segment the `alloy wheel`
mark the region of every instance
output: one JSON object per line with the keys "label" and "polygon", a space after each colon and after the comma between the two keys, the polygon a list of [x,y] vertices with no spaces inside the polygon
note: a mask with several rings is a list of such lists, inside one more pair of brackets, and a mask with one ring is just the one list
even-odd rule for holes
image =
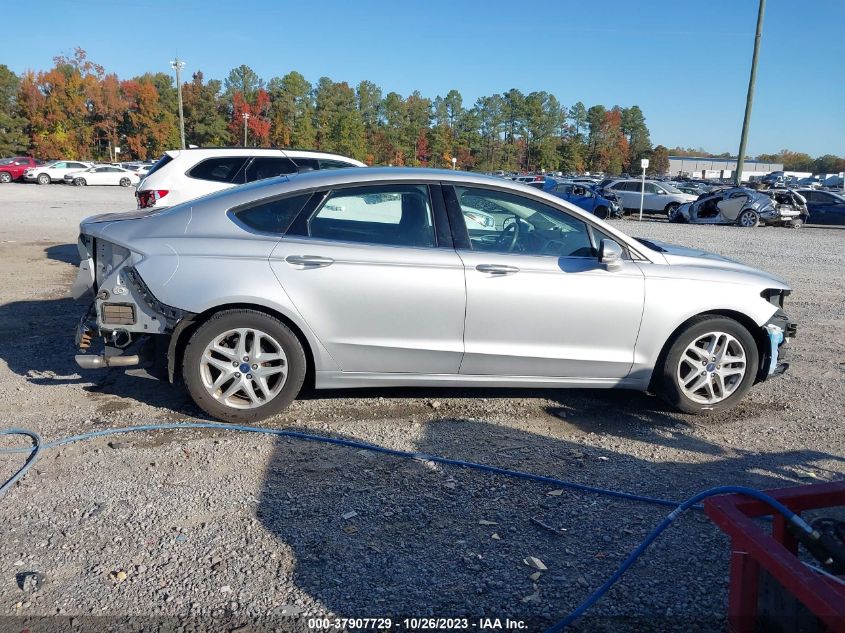
{"label": "alloy wheel", "polygon": [[249,328],[239,328],[225,331],[214,339],[206,346],[200,361],[200,375],[204,387],[213,398],[226,406],[238,409],[252,409],[264,405],[278,395],[287,380],[288,368],[287,358],[281,344],[274,338],[261,330]]}
{"label": "alloy wheel", "polygon": [[676,379],[681,390],[685,396],[696,403],[710,405],[719,403],[731,396],[741,384],[746,373],[747,367],[745,349],[738,339],[725,332],[711,332],[698,337],[687,346],[682,355],[677,368]]}

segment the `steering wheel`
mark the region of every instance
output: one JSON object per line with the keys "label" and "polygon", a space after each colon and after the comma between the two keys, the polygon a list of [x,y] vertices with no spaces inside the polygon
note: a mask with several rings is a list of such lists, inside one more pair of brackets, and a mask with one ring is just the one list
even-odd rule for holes
{"label": "steering wheel", "polygon": [[504,248],[508,252],[513,252],[516,246],[520,233],[519,217],[513,216],[505,220],[503,224],[503,229],[496,242],[497,246]]}

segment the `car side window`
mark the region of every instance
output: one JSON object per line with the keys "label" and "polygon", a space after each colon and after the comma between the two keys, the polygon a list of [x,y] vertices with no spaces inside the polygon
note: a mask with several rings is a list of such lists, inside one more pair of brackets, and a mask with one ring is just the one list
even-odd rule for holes
{"label": "car side window", "polygon": [[485,252],[562,257],[596,257],[595,252],[586,223],[564,212],[538,201],[511,193],[472,187],[454,187],[464,217],[474,211],[480,211],[492,217],[491,226],[481,227],[466,223],[472,249]]}
{"label": "car side window", "polygon": [[245,182],[252,182],[282,175],[294,173],[297,171],[297,167],[290,159],[283,157],[255,157],[247,167],[245,177]]}
{"label": "car side window", "polygon": [[[197,179],[219,182],[235,182],[235,177],[249,158],[244,156],[227,156],[206,159],[200,162],[187,172],[187,176]],[[167,161],[161,160],[162,165],[156,164],[157,167],[163,166]],[[149,172],[153,173],[154,169]]]}
{"label": "car side window", "polygon": [[312,194],[308,193],[299,195],[264,201],[233,211],[232,215],[240,222],[248,227],[261,232],[283,234],[288,228],[310,198]]}
{"label": "car side window", "polygon": [[70,165],[63,162],[60,162],[55,164],[52,167],[56,169],[63,169]]}
{"label": "car side window", "polygon": [[628,191],[636,192],[638,193],[642,191],[642,182],[638,181],[629,181],[626,185],[625,190]]}
{"label": "car side window", "polygon": [[432,247],[436,244],[428,187],[424,185],[372,185],[334,190],[329,195],[320,208],[308,223],[308,234],[315,238],[397,246]]}
{"label": "car side window", "polygon": [[319,165],[321,169],[326,169],[345,168],[354,167],[354,165],[340,161],[327,159],[319,159]]}
{"label": "car side window", "polygon": [[656,194],[663,193],[664,190],[655,184],[653,183],[645,183],[645,192],[651,194]]}

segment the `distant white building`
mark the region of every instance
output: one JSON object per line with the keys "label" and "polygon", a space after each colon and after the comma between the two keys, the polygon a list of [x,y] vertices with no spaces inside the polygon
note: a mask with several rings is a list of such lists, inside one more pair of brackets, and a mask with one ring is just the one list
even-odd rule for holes
{"label": "distant white building", "polygon": [[[669,176],[688,176],[694,178],[704,178],[708,179],[731,178],[737,166],[737,159],[733,158],[726,159],[722,158],[669,156]],[[742,181],[748,181],[751,177],[763,176],[771,172],[783,170],[783,165],[779,163],[771,163],[745,159],[744,163]]]}

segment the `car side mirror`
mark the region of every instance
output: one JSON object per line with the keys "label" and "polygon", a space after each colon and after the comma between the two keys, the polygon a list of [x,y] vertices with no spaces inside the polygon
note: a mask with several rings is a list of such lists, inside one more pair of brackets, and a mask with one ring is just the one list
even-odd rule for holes
{"label": "car side mirror", "polygon": [[621,246],[613,240],[607,239],[602,239],[600,243],[598,260],[600,264],[604,265],[609,270],[615,270],[621,268],[622,264],[623,251]]}

